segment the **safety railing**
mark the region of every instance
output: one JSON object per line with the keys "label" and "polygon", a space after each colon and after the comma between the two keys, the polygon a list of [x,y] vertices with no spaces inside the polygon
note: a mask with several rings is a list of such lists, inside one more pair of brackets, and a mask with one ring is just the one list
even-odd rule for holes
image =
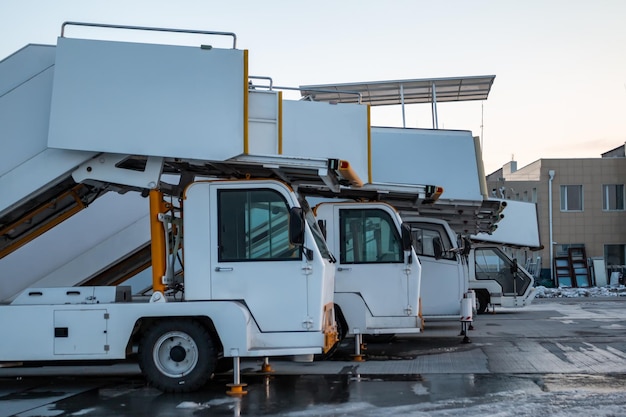
{"label": "safety railing", "polygon": [[105,28],[129,30],[165,32],[176,33],[223,36],[229,36],[233,38],[233,44],[232,48],[236,49],[236,34],[231,32],[212,31],[185,29],[165,28],[136,26],[118,25],[95,23],[79,22],[67,21],[62,24],[61,33],[61,37],[65,37],[65,30],[67,26],[81,26],[88,27]]}

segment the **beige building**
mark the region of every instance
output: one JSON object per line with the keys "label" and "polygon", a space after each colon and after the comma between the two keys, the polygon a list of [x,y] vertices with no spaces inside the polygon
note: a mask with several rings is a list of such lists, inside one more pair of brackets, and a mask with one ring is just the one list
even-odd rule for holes
{"label": "beige building", "polygon": [[594,158],[570,159],[540,159],[518,170],[516,161],[511,161],[495,172],[487,176],[487,185],[493,197],[532,202],[537,204],[540,234],[543,250],[534,253],[541,261],[541,282],[564,286],[575,286],[604,285],[626,273],[626,214],[625,207],[626,167],[625,144]]}

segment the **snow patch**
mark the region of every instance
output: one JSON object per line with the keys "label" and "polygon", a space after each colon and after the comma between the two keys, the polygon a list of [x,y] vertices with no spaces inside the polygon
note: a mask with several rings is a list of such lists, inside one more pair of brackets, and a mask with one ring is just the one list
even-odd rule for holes
{"label": "snow patch", "polygon": [[331,405],[313,405],[303,410],[289,412],[280,416],[299,417],[332,417],[337,416],[384,417],[450,417],[462,415],[466,417],[482,417],[486,416],[497,417],[542,416],[563,417],[607,417],[624,416],[624,409],[626,405],[626,395],[619,386],[601,391],[582,389],[567,389],[551,392],[541,392],[530,394],[520,390],[506,391],[491,395],[471,397],[466,398],[462,403],[447,400],[386,407],[381,407],[365,402],[346,403]]}
{"label": "snow patch", "polygon": [[429,391],[427,387],[420,383],[415,383],[411,388],[414,394],[418,395],[428,395],[429,393]]}
{"label": "snow patch", "polygon": [[86,409],[80,410],[72,413],[71,415],[74,416],[80,416],[88,414],[96,410],[96,408],[88,408]]}
{"label": "snow patch", "polygon": [[177,409],[204,409],[209,407],[208,405],[200,403],[198,403],[190,401],[183,401],[176,406]]}
{"label": "snow patch", "polygon": [[228,397],[226,398],[219,398],[213,399],[207,402],[206,404],[210,406],[216,406],[228,404],[232,404],[238,401],[236,399],[232,397]]}
{"label": "snow patch", "polygon": [[597,287],[579,288],[571,288],[567,287],[555,288],[548,288],[544,286],[536,286],[536,298],[567,298],[590,297],[609,297],[626,296],[626,288],[623,284],[618,286]]}
{"label": "snow patch", "polygon": [[626,328],[626,326],[618,324],[612,324],[610,325],[604,326],[600,326],[601,328],[611,330],[621,330]]}

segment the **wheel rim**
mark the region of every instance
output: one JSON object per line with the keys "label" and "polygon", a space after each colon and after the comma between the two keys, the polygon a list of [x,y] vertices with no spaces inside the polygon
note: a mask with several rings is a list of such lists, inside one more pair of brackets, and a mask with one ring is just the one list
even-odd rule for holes
{"label": "wheel rim", "polygon": [[198,348],[196,343],[188,334],[178,331],[172,331],[164,334],[155,342],[153,349],[153,361],[158,370],[163,374],[169,377],[179,377],[184,376],[193,371],[197,364],[198,360]]}

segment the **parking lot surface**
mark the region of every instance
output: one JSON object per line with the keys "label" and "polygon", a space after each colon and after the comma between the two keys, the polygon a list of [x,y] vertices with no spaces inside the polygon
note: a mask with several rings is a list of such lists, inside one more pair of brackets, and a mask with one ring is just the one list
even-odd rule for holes
{"label": "parking lot surface", "polygon": [[476,317],[465,344],[459,321],[427,322],[424,334],[368,341],[365,362],[352,361],[353,347],[350,340],[345,341],[333,359],[304,363],[281,358],[271,359],[272,372],[261,373],[261,360],[242,360],[242,382],[247,383],[247,394],[241,397],[226,396],[226,384],[233,380],[230,374],[218,374],[205,389],[189,394],[165,394],[146,385],[135,364],[127,363],[104,366],[0,367],[0,416],[177,416],[240,415],[291,416],[388,415],[447,416],[462,413],[466,416],[481,415],[518,416],[522,415],[613,416],[626,415],[626,298],[539,299],[527,308],[502,310]]}

